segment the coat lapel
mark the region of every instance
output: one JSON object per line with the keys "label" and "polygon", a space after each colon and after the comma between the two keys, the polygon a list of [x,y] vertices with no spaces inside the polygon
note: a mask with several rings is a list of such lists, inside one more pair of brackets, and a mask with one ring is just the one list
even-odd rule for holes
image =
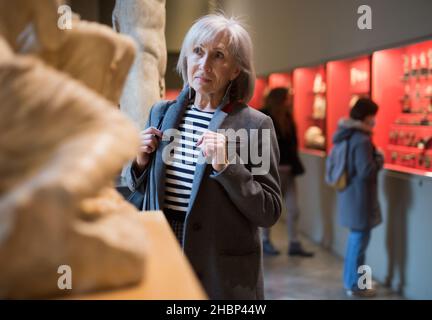
{"label": "coat lapel", "polygon": [[[173,105],[169,106],[164,118],[161,129],[163,133],[167,129],[177,129],[184,114],[186,105],[190,103],[189,98],[189,87],[186,87],[180,94],[177,100]],[[165,175],[166,165],[162,158],[162,152],[165,146],[169,144],[169,141],[161,141],[156,153],[155,170],[155,186],[158,195],[159,209],[163,209],[163,206],[165,194]],[[202,180],[207,169],[211,171],[211,165],[208,165],[200,154],[196,167],[187,214],[191,211],[193,205],[200,187]],[[216,110],[212,119],[209,124],[208,130],[216,132],[221,126],[228,114],[232,109],[233,105],[227,104],[224,100]],[[227,110],[226,107],[230,107]]]}
{"label": "coat lapel", "polygon": [[[191,192],[191,195],[187,212],[188,215],[192,208],[198,192],[203,178],[205,173],[207,169],[211,171],[211,164],[207,164],[204,158],[201,153],[200,153],[196,167],[195,172],[193,184]],[[216,132],[221,126],[223,122],[228,114],[220,107],[216,110],[212,119],[209,124],[208,130]]]}
{"label": "coat lapel", "polygon": [[[185,106],[188,102],[188,88],[185,88],[180,94],[176,102],[168,107],[162,123],[161,131],[164,132],[168,129],[177,128],[183,115],[185,111]],[[157,191],[159,205],[159,209],[163,209],[163,206],[165,194],[165,175],[166,165],[162,158],[162,152],[166,146],[171,142],[162,140],[160,143],[156,153],[155,170],[155,187]]]}

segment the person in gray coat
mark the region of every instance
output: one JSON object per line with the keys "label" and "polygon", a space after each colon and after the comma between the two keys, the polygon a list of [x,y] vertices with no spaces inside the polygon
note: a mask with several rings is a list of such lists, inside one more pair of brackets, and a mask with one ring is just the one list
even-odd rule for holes
{"label": "person in gray coat", "polygon": [[[247,105],[253,93],[255,78],[254,68],[252,64],[252,45],[250,36],[237,20],[220,15],[213,14],[200,18],[191,28],[184,39],[177,67],[184,80],[184,88],[175,101],[160,102],[152,107],[146,128],[142,131],[140,152],[127,169],[126,180],[131,191],[148,187],[148,192],[158,200],[150,203],[149,209],[163,211],[204,288],[211,299],[263,299],[262,250],[258,227],[271,227],[280,217],[282,205],[278,172],[279,152],[276,135],[271,118]],[[155,157],[153,166],[149,166],[151,157]],[[156,128],[161,121],[161,129]]]}
{"label": "person in gray coat", "polygon": [[375,117],[379,107],[371,100],[367,98],[360,98],[350,111],[350,118],[340,120],[338,129],[333,138],[334,145],[348,139],[348,153],[346,166],[348,181],[346,188],[338,192],[338,204],[337,208],[339,224],[350,229],[346,252],[344,268],[344,285],[348,295],[367,296],[374,295],[375,291],[373,288],[359,288],[358,283],[359,276],[358,267],[364,264],[366,251],[370,237],[370,231],[381,222],[381,215],[377,192],[377,175],[383,164],[383,155],[374,147],[372,140],[372,131],[375,124]]}

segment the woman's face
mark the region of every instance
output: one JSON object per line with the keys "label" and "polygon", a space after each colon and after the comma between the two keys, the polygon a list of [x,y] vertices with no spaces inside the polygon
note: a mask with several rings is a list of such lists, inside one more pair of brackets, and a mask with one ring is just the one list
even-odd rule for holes
{"label": "woman's face", "polygon": [[198,44],[193,47],[191,52],[187,57],[187,70],[189,86],[193,88],[197,92],[203,95],[214,95],[214,94],[223,96],[227,85],[230,80],[234,80],[240,72],[240,70],[237,66],[234,57],[228,52],[228,38],[225,33],[221,33],[215,38],[213,42],[205,44]]}

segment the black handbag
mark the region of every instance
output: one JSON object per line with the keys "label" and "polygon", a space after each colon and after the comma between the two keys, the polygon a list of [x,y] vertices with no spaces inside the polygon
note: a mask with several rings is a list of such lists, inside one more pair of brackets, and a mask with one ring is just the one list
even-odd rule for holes
{"label": "black handbag", "polygon": [[[128,196],[127,201],[134,205],[138,210],[142,211],[157,210],[159,209],[157,193],[155,191],[151,195],[150,188],[151,184],[155,184],[155,173],[154,171],[155,155],[156,150],[151,156],[150,160],[147,167],[148,169],[147,177],[145,183],[144,193],[137,189]],[[159,130],[161,129],[163,120],[167,109],[166,107],[164,112],[161,116],[158,123],[157,128]],[[170,102],[167,103],[170,104]]]}

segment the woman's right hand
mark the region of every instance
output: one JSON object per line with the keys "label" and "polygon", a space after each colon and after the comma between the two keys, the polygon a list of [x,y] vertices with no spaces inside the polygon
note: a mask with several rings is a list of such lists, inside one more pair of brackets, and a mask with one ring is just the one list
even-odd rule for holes
{"label": "woman's right hand", "polygon": [[139,152],[136,158],[136,162],[139,168],[142,170],[146,167],[150,159],[150,154],[156,151],[159,144],[159,142],[162,137],[162,132],[154,127],[150,127],[140,132],[140,143]]}

